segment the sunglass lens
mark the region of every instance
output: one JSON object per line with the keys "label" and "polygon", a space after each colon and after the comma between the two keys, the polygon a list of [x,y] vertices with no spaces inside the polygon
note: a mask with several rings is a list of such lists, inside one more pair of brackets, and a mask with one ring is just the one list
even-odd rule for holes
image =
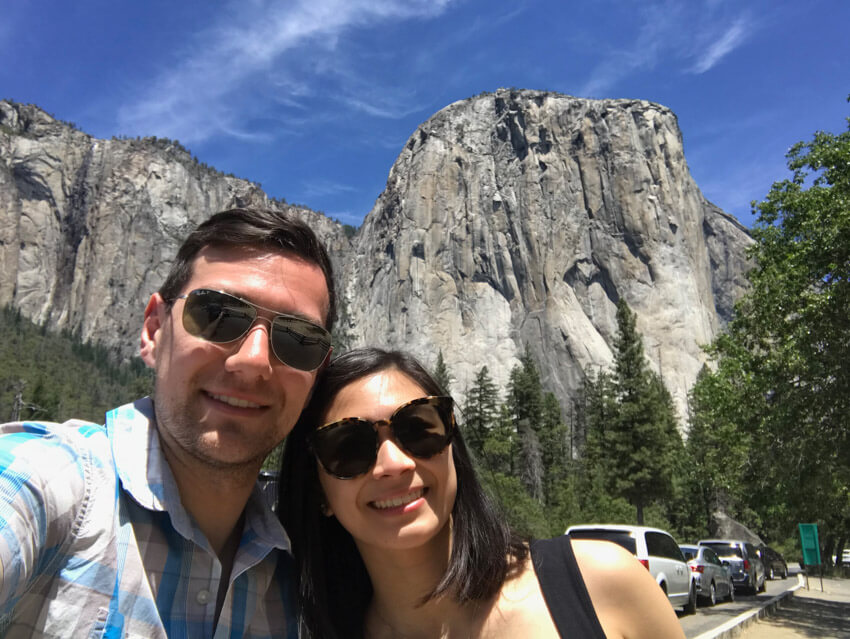
{"label": "sunglass lens", "polygon": [[414,456],[422,458],[429,458],[442,451],[446,446],[449,440],[448,417],[437,405],[429,403],[411,404],[395,415],[393,419],[393,433],[403,447]]}
{"label": "sunglass lens", "polygon": [[377,441],[377,434],[370,422],[354,418],[342,421],[314,432],[312,445],[319,460],[327,472],[339,478],[351,478],[367,472],[376,461]]}
{"label": "sunglass lens", "polygon": [[221,343],[235,340],[242,336],[250,327],[256,316],[255,310],[250,306],[235,297],[215,291],[201,289],[191,292],[187,297],[183,315],[184,326],[189,333],[207,340]]}
{"label": "sunglass lens", "polygon": [[319,367],[330,349],[330,343],[327,332],[320,327],[296,318],[289,318],[279,317],[275,320],[272,332],[272,348],[277,357],[283,362],[296,369],[307,371],[311,371]]}

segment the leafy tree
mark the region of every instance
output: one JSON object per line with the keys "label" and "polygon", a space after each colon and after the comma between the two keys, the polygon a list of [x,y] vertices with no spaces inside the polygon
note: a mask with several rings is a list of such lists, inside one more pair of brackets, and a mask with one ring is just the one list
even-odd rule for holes
{"label": "leafy tree", "polygon": [[794,521],[814,521],[846,531],[850,527],[848,501],[850,490],[850,376],[846,370],[850,355],[850,126],[838,135],[818,131],[810,142],[796,143],[787,154],[791,178],[774,183],[765,200],[753,206],[759,217],[751,233],[755,241],[750,252],[754,265],[749,274],[752,290],[736,304],[736,313],[727,333],[718,338],[710,350],[716,358],[718,384],[729,391],[719,399],[728,415],[742,412],[735,424],[751,441],[755,453],[749,479],[756,507],[774,534],[791,531]]}

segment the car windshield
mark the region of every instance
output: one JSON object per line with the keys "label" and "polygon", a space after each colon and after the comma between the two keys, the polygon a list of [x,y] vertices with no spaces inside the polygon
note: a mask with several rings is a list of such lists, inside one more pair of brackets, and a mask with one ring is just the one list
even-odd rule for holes
{"label": "car windshield", "polygon": [[570,532],[570,537],[577,539],[588,539],[608,541],[615,543],[624,548],[632,554],[636,554],[636,542],[629,532],[603,529],[593,529],[589,530],[574,530]]}
{"label": "car windshield", "polygon": [[742,558],[742,552],[740,547],[738,546],[726,543],[705,543],[700,545],[706,546],[714,550],[719,557],[724,558],[733,557]]}

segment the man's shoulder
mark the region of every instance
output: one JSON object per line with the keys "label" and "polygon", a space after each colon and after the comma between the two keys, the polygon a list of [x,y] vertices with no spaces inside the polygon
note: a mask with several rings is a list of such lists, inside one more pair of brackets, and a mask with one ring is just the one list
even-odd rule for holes
{"label": "man's shoulder", "polygon": [[41,441],[49,445],[60,445],[64,443],[73,441],[84,442],[88,440],[95,440],[106,436],[106,430],[103,425],[81,419],[71,419],[61,423],[42,421],[19,421],[0,424],[0,441],[5,441],[12,445],[28,442]]}

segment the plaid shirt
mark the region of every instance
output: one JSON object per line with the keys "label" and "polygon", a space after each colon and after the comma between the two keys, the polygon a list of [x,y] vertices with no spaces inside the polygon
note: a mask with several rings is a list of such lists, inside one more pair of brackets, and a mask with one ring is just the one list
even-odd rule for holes
{"label": "plaid shirt", "polygon": [[176,483],[164,458],[154,423],[153,401],[146,398],[107,413],[106,427],[74,420],[61,424],[17,422],[0,427],[0,637],[137,637],[152,638],[297,637],[290,572],[289,539],[256,488],[246,508],[244,529],[217,627],[214,618],[221,566],[205,537],[182,506]]}

